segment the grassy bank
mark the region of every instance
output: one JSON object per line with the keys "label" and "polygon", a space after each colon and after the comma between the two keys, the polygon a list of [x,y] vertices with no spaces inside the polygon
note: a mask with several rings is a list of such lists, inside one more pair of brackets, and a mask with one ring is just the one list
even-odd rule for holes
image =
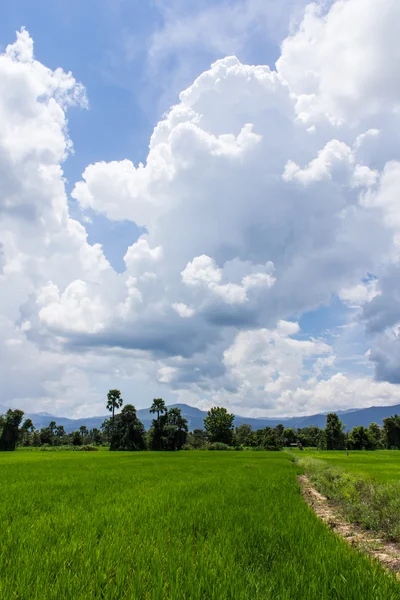
{"label": "grassy bank", "polygon": [[0,598],[24,600],[81,600],[96,599],[162,600],[239,600],[244,599],[304,600],[347,599],[400,600],[400,585],[376,564],[353,550],[329,531],[303,502],[296,479],[300,469],[282,453],[211,452],[201,453],[18,452],[0,455],[0,517],[2,525],[0,552]]}
{"label": "grassy bank", "polygon": [[309,456],[298,457],[298,463],[310,477],[316,488],[339,506],[343,515],[348,521],[359,524],[366,529],[381,533],[388,539],[394,541],[400,541],[400,482],[395,467],[399,468],[400,453],[394,455],[388,452],[378,457],[375,453],[367,452],[350,455],[346,457],[345,453],[338,453],[330,452],[326,458],[322,452],[323,460],[316,458],[317,454],[313,453]]}
{"label": "grassy bank", "polygon": [[400,480],[400,451],[396,450],[356,451],[350,451],[348,457],[345,451],[326,451],[308,450],[301,452],[295,450],[293,453],[299,458],[307,457],[321,460],[333,466],[339,467],[353,474],[383,482],[395,482]]}

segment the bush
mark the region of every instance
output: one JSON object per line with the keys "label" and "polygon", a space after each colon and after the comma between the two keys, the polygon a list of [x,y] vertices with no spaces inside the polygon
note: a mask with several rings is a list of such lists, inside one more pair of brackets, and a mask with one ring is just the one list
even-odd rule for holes
{"label": "bush", "polygon": [[209,450],[219,450],[217,451],[226,450],[230,450],[230,448],[227,444],[220,442],[216,442],[209,444],[208,449]]}
{"label": "bush", "polygon": [[40,447],[40,451],[50,452],[71,451],[98,451],[99,449],[98,447],[90,445],[75,446],[73,445],[67,445],[53,446],[45,445]]}

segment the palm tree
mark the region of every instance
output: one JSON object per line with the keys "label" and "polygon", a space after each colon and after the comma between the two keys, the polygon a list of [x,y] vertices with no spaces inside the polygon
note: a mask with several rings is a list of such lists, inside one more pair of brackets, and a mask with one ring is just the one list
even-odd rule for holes
{"label": "palm tree", "polygon": [[157,421],[159,422],[160,418],[160,414],[164,414],[167,410],[165,403],[161,398],[157,398],[159,399],[153,399],[153,403],[150,409],[150,413],[157,413]]}
{"label": "palm tree", "polygon": [[56,433],[55,431],[56,436],[61,438],[62,437],[65,435],[65,430],[63,425],[58,425],[56,428]]}
{"label": "palm tree", "polygon": [[183,416],[182,418],[181,409],[177,408],[173,408],[169,410],[169,419],[171,424],[177,427],[177,428],[179,432],[184,431],[188,432],[188,428],[187,421]]}
{"label": "palm tree", "polygon": [[81,425],[79,429],[83,439],[84,437],[85,439],[86,434],[87,436],[88,431],[86,426],[85,425]]}
{"label": "palm tree", "polygon": [[112,412],[112,421],[114,425],[115,408],[116,409],[120,408],[123,404],[123,400],[121,397],[121,393],[119,390],[113,389],[108,391],[107,398],[107,404],[106,406],[109,411]]}
{"label": "palm tree", "polygon": [[181,417],[181,410],[178,408],[171,408],[169,411],[169,420],[172,425],[177,425],[179,420]]}

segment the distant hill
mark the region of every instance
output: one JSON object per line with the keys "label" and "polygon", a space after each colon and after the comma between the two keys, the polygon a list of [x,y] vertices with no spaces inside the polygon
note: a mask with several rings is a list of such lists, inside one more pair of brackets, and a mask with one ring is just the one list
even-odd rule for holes
{"label": "distant hill", "polygon": [[[320,413],[313,415],[294,417],[264,418],[251,418],[240,416],[235,416],[235,427],[245,423],[251,425],[254,430],[269,426],[274,427],[281,422],[285,427],[298,428],[313,426],[325,427],[326,413]],[[345,411],[337,411],[342,421],[346,426],[346,430],[350,430],[355,426],[368,426],[372,421],[382,425],[383,419],[396,413],[400,415],[400,405],[373,407],[358,409],[349,409]],[[100,428],[104,420],[110,417],[110,414],[102,416],[75,419],[53,416],[48,413],[28,413],[24,416],[31,419],[36,428],[46,427],[53,419],[59,425],[63,425],[67,432],[72,432],[84,424],[88,429]],[[203,419],[207,416],[206,412],[185,404],[172,404],[169,408],[176,407],[181,409],[183,417],[187,419],[190,430],[203,428]],[[138,416],[147,429],[151,426],[151,422],[154,417],[147,408],[137,410]],[[4,414],[8,409],[1,403],[0,408],[0,414]]]}

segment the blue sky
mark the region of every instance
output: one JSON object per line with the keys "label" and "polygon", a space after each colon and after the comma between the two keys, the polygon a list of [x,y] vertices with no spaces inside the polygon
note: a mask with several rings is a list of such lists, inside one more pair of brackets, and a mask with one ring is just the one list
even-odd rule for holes
{"label": "blue sky", "polygon": [[[396,33],[391,30],[399,8],[393,0],[384,0],[387,10],[379,13],[371,0],[325,1],[307,8],[303,0],[240,0],[189,3],[179,0],[140,1],[18,1],[3,7],[0,25],[0,68],[4,69],[3,127],[0,131],[0,210],[1,276],[6,289],[0,311],[4,342],[0,355],[21,366],[6,383],[14,404],[47,410],[55,400],[58,414],[71,415],[101,413],[103,389],[120,386],[142,408],[153,394],[203,407],[220,402],[243,414],[292,414],[399,400],[397,384],[398,344],[397,239],[396,186],[399,89],[391,82],[391,64],[396,64]],[[74,101],[77,85],[57,68],[84,85],[89,107]],[[64,116],[75,151],[62,160],[68,132],[59,125]],[[30,34],[19,33],[17,44],[5,52],[23,26]],[[34,58],[27,55],[33,39]]]}

